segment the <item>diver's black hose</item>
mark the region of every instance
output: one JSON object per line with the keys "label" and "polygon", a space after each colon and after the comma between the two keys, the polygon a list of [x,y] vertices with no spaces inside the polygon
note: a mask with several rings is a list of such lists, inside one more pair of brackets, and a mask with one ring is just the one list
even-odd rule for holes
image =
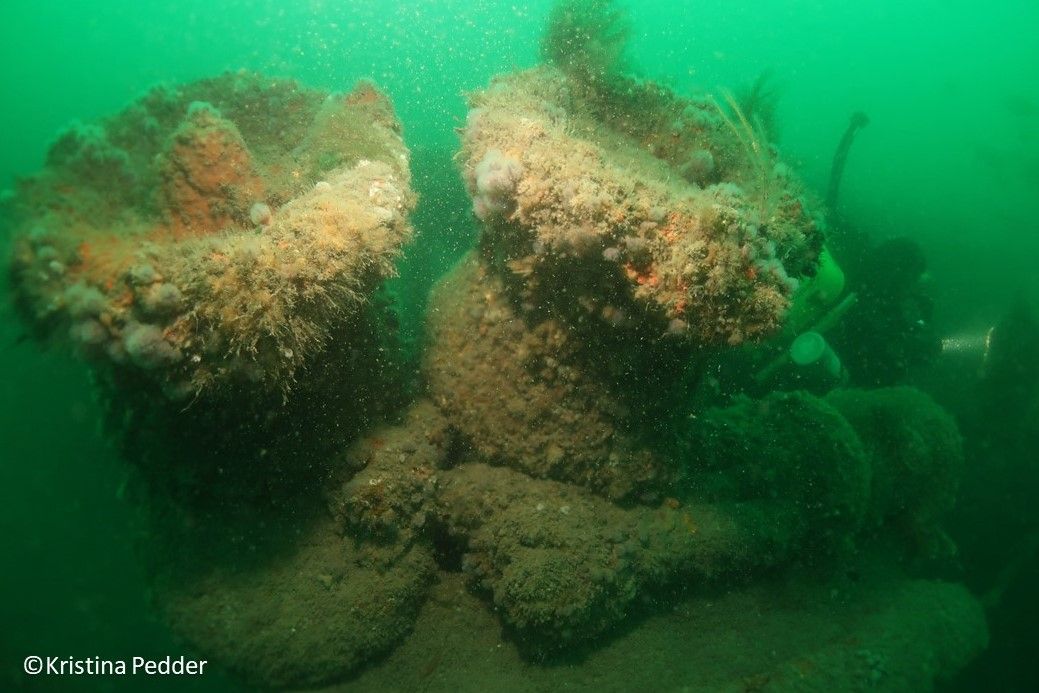
{"label": "diver's black hose", "polygon": [[853,113],[849,124],[839,143],[833,159],[826,199],[827,208],[832,212],[836,212],[836,206],[840,184],[842,179],[848,153],[858,130],[869,124],[869,117],[861,111]]}

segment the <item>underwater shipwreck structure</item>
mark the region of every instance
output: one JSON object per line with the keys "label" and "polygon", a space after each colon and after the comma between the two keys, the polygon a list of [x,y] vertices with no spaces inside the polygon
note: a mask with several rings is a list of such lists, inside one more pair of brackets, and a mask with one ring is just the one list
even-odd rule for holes
{"label": "underwater shipwreck structure", "polygon": [[389,100],[369,83],[335,96],[245,72],[152,92],[116,116],[71,130],[54,144],[43,172],[23,182],[13,206],[17,234],[9,272],[17,306],[38,337],[72,346],[91,363],[105,410],[137,477],[143,546],[158,609],[183,641],[256,687],[299,688],[346,683],[356,689],[459,689],[485,666],[530,691],[566,674],[540,665],[581,657],[585,686],[630,670],[616,688],[652,689],[645,661],[672,658],[667,670],[695,690],[918,690],[964,665],[987,641],[983,610],[963,586],[936,578],[931,567],[955,551],[940,526],[954,499],[964,460],[957,426],[926,394],[909,388],[774,393],[700,404],[709,355],[753,346],[776,332],[820,263],[826,229],[820,205],[777,156],[761,126],[734,100],[687,98],[623,74],[623,23],[606,2],[561,2],[545,38],[545,65],[499,77],[472,97],[458,161],[481,229],[479,242],[436,287],[430,301],[418,396],[403,377],[386,280],[411,233],[409,156]]}

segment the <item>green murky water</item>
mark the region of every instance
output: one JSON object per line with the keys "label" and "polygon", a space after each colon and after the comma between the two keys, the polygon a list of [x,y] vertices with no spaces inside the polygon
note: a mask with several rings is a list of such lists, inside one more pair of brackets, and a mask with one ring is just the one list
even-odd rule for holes
{"label": "green murky water", "polygon": [[[1039,516],[1034,499],[1039,490],[1039,190],[1039,6],[1029,2],[764,2],[697,3],[643,0],[618,4],[631,18],[626,68],[639,80],[664,84],[680,96],[706,92],[748,94],[757,83],[771,107],[768,133],[779,155],[821,199],[829,186],[835,151],[853,113],[866,113],[870,123],[855,133],[827,230],[827,242],[860,300],[826,333],[856,387],[910,385],[927,393],[955,419],[964,438],[965,463],[957,503],[940,520],[956,548],[936,564],[898,568],[917,578],[965,585],[985,609],[989,643],[937,684],[942,691],[1038,689]],[[348,91],[360,78],[371,78],[390,98],[401,122],[419,202],[410,217],[416,231],[391,280],[403,351],[415,366],[431,339],[424,328],[430,289],[475,243],[482,230],[459,170],[459,129],[466,127],[467,95],[486,86],[492,77],[535,66],[551,2],[227,1],[38,3],[8,0],[0,6],[0,188],[14,196],[22,178],[39,170],[57,133],[74,121],[90,122],[117,112],[157,83],[179,84],[243,68],[327,91]],[[66,349],[35,340],[6,299],[0,318],[0,473],[2,530],[0,688],[114,690],[145,685],[206,690],[250,689],[256,685],[216,664],[203,677],[138,679],[115,676],[25,676],[22,661],[29,655],[126,660],[197,652],[162,621],[142,555],[151,540],[139,521],[132,473],[103,417],[89,370]],[[507,655],[500,669],[471,665],[484,649],[511,648],[514,634],[500,628],[466,578],[464,551],[437,537],[439,591],[429,604],[449,604],[453,588],[466,593],[452,609],[479,609],[476,641],[460,644],[421,621],[408,641],[346,675],[345,690],[626,690],[653,680],[660,690],[698,690],[695,671],[674,664],[688,654],[666,638],[671,610],[702,608],[703,594],[653,593],[635,617],[560,659]],[[743,390],[760,399],[771,389],[797,389],[797,378],[749,386],[744,370],[724,366],[737,349],[714,357],[690,399],[674,406],[724,405]],[[771,647],[739,618],[709,622],[726,635],[713,657]],[[902,690],[900,682],[866,652],[870,673],[830,685]],[[786,683],[751,668],[733,675],[745,690],[785,690]],[[713,598],[746,583],[774,597],[782,588],[743,575],[711,586]],[[643,679],[610,670],[609,659],[643,662]],[[804,622],[825,633],[825,618],[806,607]],[[445,637],[445,653],[413,640]],[[6,258],[15,224],[0,226]],[[859,558],[835,559],[859,566],[871,549],[858,546]],[[426,388],[417,366],[409,393]],[[808,673],[809,690],[828,690]],[[466,618],[443,627],[465,629]]]}

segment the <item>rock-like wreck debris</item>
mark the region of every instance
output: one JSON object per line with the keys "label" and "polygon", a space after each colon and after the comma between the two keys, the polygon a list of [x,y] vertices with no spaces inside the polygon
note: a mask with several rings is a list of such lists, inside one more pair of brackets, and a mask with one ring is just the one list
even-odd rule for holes
{"label": "rock-like wreck debris", "polygon": [[331,333],[349,317],[361,311],[380,282],[393,273],[393,262],[412,233],[407,217],[413,206],[407,151],[389,101],[368,82],[346,94],[328,94],[244,72],[167,89],[155,89],[118,114],[93,125],[73,127],[54,144],[42,172],[22,182],[14,204],[18,225],[11,269],[16,300],[38,331],[71,337],[100,367],[137,370],[161,385],[169,398],[179,399],[244,389],[290,392],[298,375],[327,347]]}
{"label": "rock-like wreck debris", "polygon": [[738,115],[729,114],[712,100],[684,100],[658,87],[614,76],[608,86],[580,81],[549,65],[495,79],[487,89],[474,95],[462,139],[462,161],[476,216],[486,223],[482,242],[494,258],[525,279],[527,291],[536,304],[558,284],[567,285],[567,298],[598,318],[617,308],[652,321],[658,333],[702,344],[735,344],[765,336],[778,329],[799,279],[813,273],[823,239],[813,204],[789,169],[780,163],[762,134]]}

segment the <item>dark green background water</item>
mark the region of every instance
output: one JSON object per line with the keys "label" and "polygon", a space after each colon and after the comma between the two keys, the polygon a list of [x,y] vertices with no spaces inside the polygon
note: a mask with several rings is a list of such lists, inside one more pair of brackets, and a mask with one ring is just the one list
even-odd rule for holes
{"label": "dark green background water", "polygon": [[[996,321],[1015,295],[1039,296],[1039,4],[1035,0],[814,2],[808,0],[708,2],[644,0],[630,3],[635,31],[631,58],[638,72],[684,92],[743,86],[768,69],[782,90],[779,114],[782,152],[818,190],[824,187],[833,150],[853,110],[866,110],[872,121],[852,150],[842,193],[849,217],[878,237],[906,234],[920,241],[929,257],[939,327],[945,335],[978,333]],[[465,110],[463,92],[483,86],[493,74],[536,63],[538,37],[551,3],[365,0],[273,2],[194,0],[167,2],[4,0],[0,13],[0,190],[41,165],[48,144],[63,125],[115,112],[154,83],[185,81],[240,67],[293,78],[313,87],[347,90],[359,77],[373,77],[393,98],[415,156],[416,186],[423,198],[416,220],[421,236],[404,264],[412,317],[420,315],[422,290],[460,253],[473,234],[465,199],[450,160]],[[27,654],[86,654],[85,649],[112,657],[169,652],[168,636],[149,614],[142,578],[129,546],[130,510],[117,500],[123,473],[100,431],[86,373],[78,364],[19,339],[21,329],[6,308],[0,318],[0,526],[4,539],[0,589],[0,683],[20,680],[21,659]],[[1010,625],[1010,645],[994,636],[1004,659],[991,659],[973,681],[1005,674],[1008,687],[1029,679],[1026,653],[1039,653],[1027,630]],[[1020,535],[1039,524],[1035,517],[1017,517],[1006,532]],[[1018,610],[1035,609],[1036,594],[1024,590]],[[973,566],[979,583],[999,566]],[[1017,536],[1006,536],[1009,556]]]}

